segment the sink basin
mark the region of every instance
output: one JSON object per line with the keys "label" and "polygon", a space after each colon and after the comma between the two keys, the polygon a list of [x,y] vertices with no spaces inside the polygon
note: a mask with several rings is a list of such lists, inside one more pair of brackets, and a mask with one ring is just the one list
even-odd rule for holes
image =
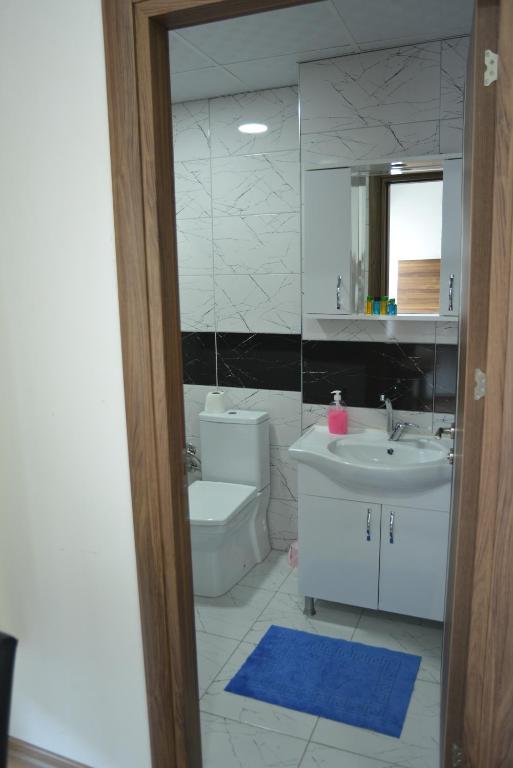
{"label": "sink basin", "polygon": [[387,433],[376,430],[369,430],[336,438],[328,432],[327,428],[317,426],[301,437],[288,451],[296,461],[313,467],[341,486],[360,492],[388,492],[401,495],[415,491],[425,491],[451,482],[452,468],[448,460],[449,443],[431,437],[403,436],[400,441],[389,441]]}
{"label": "sink basin", "polygon": [[327,449],[344,462],[359,466],[376,467],[392,467],[409,466],[417,464],[424,464],[439,460],[446,455],[446,451],[427,439],[419,439],[401,442],[360,442],[338,439],[328,443]]}

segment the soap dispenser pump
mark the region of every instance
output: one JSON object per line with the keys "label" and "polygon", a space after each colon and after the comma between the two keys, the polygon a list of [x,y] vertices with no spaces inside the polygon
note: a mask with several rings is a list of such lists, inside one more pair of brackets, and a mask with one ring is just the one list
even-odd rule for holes
{"label": "soap dispenser pump", "polygon": [[348,427],[348,414],[342,399],[340,390],[336,390],[331,393],[333,396],[333,400],[328,409],[328,429],[331,434],[346,434]]}

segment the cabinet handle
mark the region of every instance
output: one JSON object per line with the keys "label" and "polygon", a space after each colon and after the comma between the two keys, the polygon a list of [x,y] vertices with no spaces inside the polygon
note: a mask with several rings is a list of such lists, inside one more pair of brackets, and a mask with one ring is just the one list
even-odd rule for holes
{"label": "cabinet handle", "polygon": [[367,514],[366,536],[366,539],[368,542],[371,541],[371,509],[368,509]]}
{"label": "cabinet handle", "polygon": [[336,299],[336,304],[337,310],[341,310],[341,298],[340,300],[341,292],[342,276],[338,274],[337,283]]}
{"label": "cabinet handle", "polygon": [[453,310],[454,287],[455,274],[451,274],[449,280],[449,292],[448,311],[452,312]]}
{"label": "cabinet handle", "polygon": [[394,543],[394,512],[390,512],[389,533],[389,543],[392,544]]}

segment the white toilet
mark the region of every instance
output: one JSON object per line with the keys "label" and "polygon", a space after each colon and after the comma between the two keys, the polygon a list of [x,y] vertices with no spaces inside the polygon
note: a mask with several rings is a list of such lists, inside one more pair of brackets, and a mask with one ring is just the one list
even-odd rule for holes
{"label": "white toilet", "polygon": [[200,596],[212,597],[222,595],[230,589],[256,564],[264,559],[271,550],[267,522],[267,512],[270,496],[269,416],[265,412],[234,410],[221,413],[202,412],[199,417],[202,467],[202,480],[194,482],[189,488],[189,501],[193,564],[194,593]]}

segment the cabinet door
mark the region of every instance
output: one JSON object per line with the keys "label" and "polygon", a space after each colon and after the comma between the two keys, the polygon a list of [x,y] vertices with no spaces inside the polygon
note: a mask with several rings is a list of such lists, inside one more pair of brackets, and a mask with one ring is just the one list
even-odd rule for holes
{"label": "cabinet door", "polygon": [[461,268],[462,232],[462,159],[454,159],[443,162],[443,205],[441,259],[440,274],[440,315],[457,316],[459,311]]}
{"label": "cabinet door", "polygon": [[449,523],[449,513],[442,512],[390,507],[383,505],[382,510],[381,550],[379,586],[379,609],[439,621],[443,621],[446,578]]}
{"label": "cabinet door", "polygon": [[377,608],[380,534],[380,506],[371,504],[308,496],[299,496],[299,592],[304,595],[369,608]]}
{"label": "cabinet door", "polygon": [[351,170],[346,168],[306,171],[304,175],[304,247],[303,251],[304,273],[304,312],[308,314],[326,314],[341,315],[353,312],[351,296]]}

